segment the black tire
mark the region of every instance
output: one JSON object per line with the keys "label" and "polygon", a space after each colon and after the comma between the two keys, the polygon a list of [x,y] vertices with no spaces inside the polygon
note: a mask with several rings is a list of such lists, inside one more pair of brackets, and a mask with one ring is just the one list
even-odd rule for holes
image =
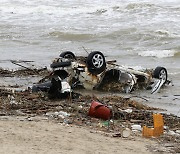
{"label": "black tire", "polygon": [[38,92],[39,91],[48,92],[50,88],[52,85],[51,81],[46,81],[48,82],[41,83],[34,85],[33,84],[32,91],[33,92]]}
{"label": "black tire", "polygon": [[76,56],[74,55],[75,54],[70,51],[66,51],[64,52],[63,52],[59,55],[60,57],[72,60],[75,60],[76,58]]}
{"label": "black tire", "polygon": [[65,62],[60,62],[52,63],[50,66],[50,67],[55,69],[56,68],[62,67],[66,67],[71,65],[71,61],[67,61]]}
{"label": "black tire", "polygon": [[88,56],[86,61],[88,69],[89,72],[95,75],[102,73],[106,68],[106,63],[104,55],[100,52],[98,51],[94,51],[92,52],[88,55]]}
{"label": "black tire", "polygon": [[156,67],[153,73],[153,77],[159,79],[164,79],[166,83],[168,76],[166,68],[162,67]]}

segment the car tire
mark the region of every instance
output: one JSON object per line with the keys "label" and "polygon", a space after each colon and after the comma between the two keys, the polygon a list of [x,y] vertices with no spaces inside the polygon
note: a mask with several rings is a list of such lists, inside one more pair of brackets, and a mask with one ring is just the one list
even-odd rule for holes
{"label": "car tire", "polygon": [[75,60],[76,58],[76,56],[74,55],[75,54],[70,51],[66,51],[64,52],[63,52],[59,55],[60,57],[72,60]]}
{"label": "car tire", "polygon": [[153,77],[159,79],[164,79],[166,83],[168,76],[166,68],[162,67],[156,67],[153,73]]}
{"label": "car tire", "polygon": [[68,61],[64,62],[56,62],[51,64],[50,67],[54,69],[57,68],[62,67],[66,67],[71,65],[71,61]]}
{"label": "car tire", "polygon": [[93,51],[95,52],[91,52],[88,56],[86,61],[88,69],[88,71],[94,75],[96,75],[102,73],[106,68],[106,63],[104,55],[100,52],[98,51]]}

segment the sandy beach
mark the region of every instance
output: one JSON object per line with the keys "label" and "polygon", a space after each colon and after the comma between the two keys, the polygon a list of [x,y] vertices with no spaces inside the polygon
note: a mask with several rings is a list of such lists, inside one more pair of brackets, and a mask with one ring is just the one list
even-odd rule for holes
{"label": "sandy beach", "polygon": [[47,153],[54,154],[60,154],[58,153],[67,154],[111,154],[109,153],[117,154],[121,153],[128,154],[138,153],[141,154],[148,153],[146,154],[153,153],[148,147],[158,146],[156,145],[158,144],[154,141],[140,137],[135,136],[128,139],[119,138],[115,138],[111,137],[99,132],[93,131],[95,130],[72,125],[72,126],[55,123],[42,120],[27,121],[17,117],[12,118],[4,120],[3,121],[1,117],[0,124],[0,137],[1,143],[0,154],[17,154],[22,153],[27,154],[31,153],[32,154],[38,153],[39,154]]}

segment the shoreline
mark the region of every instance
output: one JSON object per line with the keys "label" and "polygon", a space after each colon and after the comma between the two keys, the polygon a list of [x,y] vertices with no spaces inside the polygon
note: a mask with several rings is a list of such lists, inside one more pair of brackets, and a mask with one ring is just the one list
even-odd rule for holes
{"label": "shoreline", "polygon": [[[146,105],[157,108],[163,109],[163,113],[169,114],[173,114],[180,117],[179,103],[178,103],[180,98],[179,97],[178,93],[173,93],[174,84],[172,82],[172,85],[168,85],[167,87],[162,87],[161,92],[156,94],[150,94],[150,91],[144,90],[136,90],[132,92],[129,94],[114,92],[108,91],[110,92],[104,91],[96,91],[98,90],[89,91],[84,89],[82,90],[73,90],[87,95],[93,95],[95,92],[97,96],[112,95],[114,95],[127,98],[132,98],[137,101],[145,105]],[[0,84],[0,88],[13,89],[18,91],[22,91],[27,90],[27,88],[32,86],[35,83],[37,83],[51,72],[50,70],[45,67],[44,68],[40,67],[42,68],[36,68],[20,69],[12,70],[0,68],[0,80],[1,78]],[[177,88],[177,87],[175,89],[179,90]]]}

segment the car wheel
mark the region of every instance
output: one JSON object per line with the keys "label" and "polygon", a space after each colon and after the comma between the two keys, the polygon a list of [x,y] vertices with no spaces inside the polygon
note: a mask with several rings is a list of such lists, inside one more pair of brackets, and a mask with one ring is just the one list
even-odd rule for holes
{"label": "car wheel", "polygon": [[88,56],[87,59],[87,63],[88,71],[93,74],[95,75],[99,74],[105,70],[106,68],[106,64],[104,55],[100,52],[98,51],[93,51],[95,52],[91,52]]}
{"label": "car wheel", "polygon": [[50,67],[54,69],[56,68],[63,67],[67,67],[71,65],[71,61],[68,61],[64,62],[56,62],[51,64]]}
{"label": "car wheel", "polygon": [[156,67],[156,69],[155,69],[153,74],[154,78],[160,79],[164,79],[166,83],[168,75],[167,72],[166,68],[162,67]]}
{"label": "car wheel", "polygon": [[62,52],[60,55],[60,57],[68,59],[75,60],[76,58],[74,54],[75,53],[73,53],[70,51],[64,51],[66,52]]}

